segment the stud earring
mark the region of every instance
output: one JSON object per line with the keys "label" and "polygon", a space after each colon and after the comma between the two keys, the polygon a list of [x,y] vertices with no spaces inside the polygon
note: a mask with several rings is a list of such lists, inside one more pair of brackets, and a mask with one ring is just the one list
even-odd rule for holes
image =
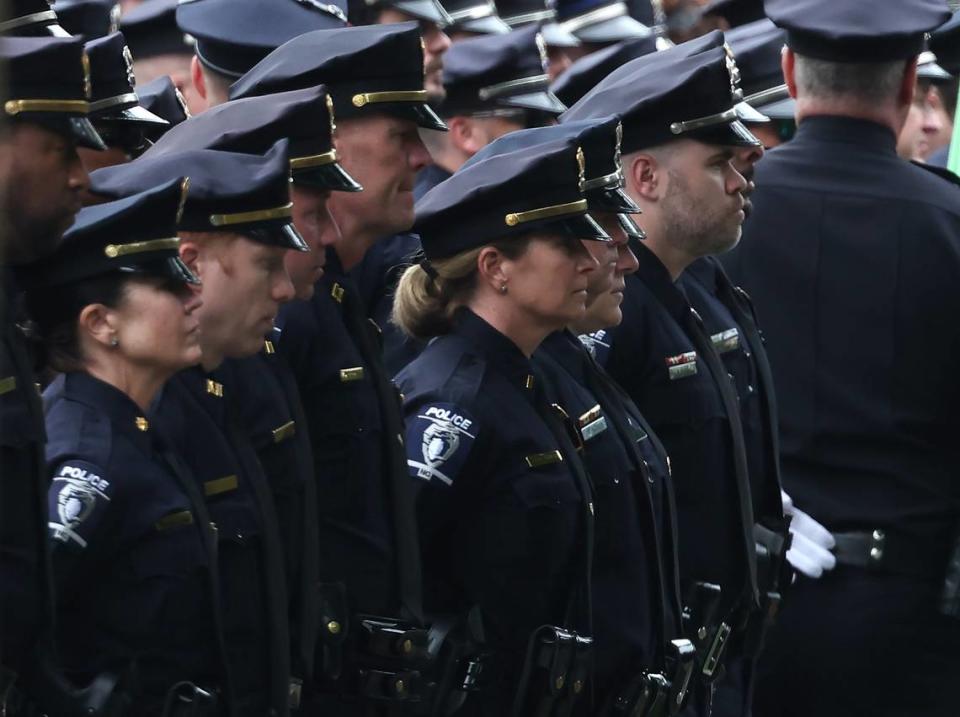
{"label": "stud earring", "polygon": [[502,294],[506,294],[507,292],[507,286],[505,283],[500,286],[500,293]]}
{"label": "stud earring", "polygon": [[110,346],[112,347],[116,347],[119,345],[119,341],[117,337],[116,336],[112,336],[110,340]]}

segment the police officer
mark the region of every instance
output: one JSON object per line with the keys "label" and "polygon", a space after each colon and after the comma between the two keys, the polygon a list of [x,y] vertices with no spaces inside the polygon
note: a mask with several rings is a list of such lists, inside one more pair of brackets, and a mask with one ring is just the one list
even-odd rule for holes
{"label": "police officer", "polygon": [[80,148],[80,155],[86,169],[90,172],[102,167],[127,162],[144,151],[148,145],[147,134],[152,130],[164,127],[168,122],[140,106],[136,90],[132,56],[122,33],[117,32],[86,43],[85,49],[90,59],[92,89],[90,119],[107,145],[107,150],[102,153]]}
{"label": "police officer", "polygon": [[499,156],[462,170],[430,192],[418,203],[418,229],[423,242],[425,260],[405,271],[398,287],[393,316],[403,329],[422,339],[439,337],[396,378],[405,398],[407,465],[418,490],[418,514],[429,612],[470,618],[470,634],[489,656],[480,672],[477,690],[460,714],[567,714],[587,695],[593,495],[564,420],[567,415],[550,406],[529,358],[547,335],[583,315],[589,273],[598,267],[579,239],[610,239],[588,216],[578,185],[576,146],[565,144]]}
{"label": "police officer", "polygon": [[657,38],[651,35],[627,39],[582,57],[575,62],[552,83],[551,90],[564,104],[571,106],[577,102],[611,72],[632,60],[657,51]]}
{"label": "police officer", "polygon": [[557,21],[561,29],[572,34],[581,42],[580,46],[567,50],[572,59],[578,59],[610,45],[629,39],[653,36],[655,31],[630,15],[630,8],[621,0],[557,0]]}
{"label": "police officer", "polygon": [[293,298],[293,288],[284,266],[284,253],[291,249],[308,250],[291,223],[288,141],[282,140],[263,156],[204,150],[187,150],[98,171],[94,179],[94,190],[105,195],[124,193],[187,170],[192,184],[179,225],[181,258],[204,280],[203,306],[196,312],[200,323],[202,364],[178,373],[166,386],[147,417],[169,434],[202,488],[212,518],[218,527],[219,577],[224,603],[224,626],[228,663],[235,688],[238,715],[287,714],[290,691],[289,600],[287,596],[282,539],[269,483],[239,419],[241,413],[237,399],[216,373],[226,359],[253,355],[260,351],[280,304]]}
{"label": "police officer", "polygon": [[145,136],[148,142],[154,143],[170,128],[182,122],[190,116],[185,99],[169,76],[163,75],[138,87],[137,92],[139,103],[142,108],[166,121],[167,125],[155,125],[146,129]]}
{"label": "police officer", "polygon": [[621,319],[624,277],[638,268],[627,241],[643,236],[629,215],[640,210],[622,189],[623,176],[620,161],[621,124],[615,117],[518,132],[499,139],[477,154],[473,161],[524,147],[544,146],[560,141],[575,142],[584,159],[580,184],[590,211],[615,241],[609,243],[583,242],[600,265],[590,276],[585,315],[564,330],[549,335],[534,355],[535,364],[557,400],[574,416],[583,439],[582,455],[595,491],[597,522],[593,583],[595,655],[595,703],[604,714],[642,710],[642,704],[663,706],[675,712],[682,706],[693,668],[694,646],[682,638],[676,557],[674,500],[669,473],[669,457],[634,403],[595,362],[576,336],[615,326]]}
{"label": "police officer", "polygon": [[176,12],[177,23],[181,30],[195,39],[194,54],[190,69],[193,92],[191,111],[197,113],[228,100],[229,86],[272,51],[290,39],[314,30],[344,27],[347,23],[345,2],[323,2],[316,0],[189,0],[178,4]]}
{"label": "police officer", "polygon": [[[310,437],[294,374],[278,352],[279,330],[268,333],[263,349],[254,356],[228,360],[217,370],[218,380],[235,395],[242,425],[252,441],[271,488],[283,542],[290,608],[293,673],[299,681],[312,678],[317,624],[318,538],[316,532],[317,497]],[[146,160],[190,149],[214,149],[255,153],[264,151],[280,138],[290,139],[292,218],[310,252],[287,251],[284,259],[297,300],[310,301],[323,270],[326,248],[338,234],[325,204],[332,191],[356,191],[361,188],[340,166],[333,143],[334,116],[328,93],[323,85],[307,89],[231,101],[195,116],[167,135],[144,156]]]}
{"label": "police officer", "polygon": [[0,8],[0,35],[11,36],[36,37],[69,37],[70,33],[58,24],[58,19],[48,0],[12,0]]}
{"label": "police officer", "polygon": [[445,28],[445,34],[454,42],[464,39],[474,38],[486,35],[497,35],[509,33],[511,29],[497,14],[497,7],[492,0],[447,0],[442,4],[452,23]]}
{"label": "police officer", "polygon": [[[699,652],[699,676],[710,692],[719,678],[723,655],[734,632],[741,633],[748,616],[759,606],[752,492],[740,410],[734,385],[702,319],[676,281],[698,257],[728,249],[739,239],[745,181],[731,164],[736,147],[755,147],[760,144],[739,121],[735,65],[725,50],[707,38],[635,60],[609,76],[561,117],[563,122],[618,111],[624,121],[624,170],[627,192],[643,208],[646,242],[635,244],[640,270],[626,281],[622,323],[597,340],[598,356],[640,407],[671,455],[677,491],[680,573],[691,634]],[[740,715],[748,690],[748,672],[737,670],[728,683],[738,705],[731,713]]]}
{"label": "police officer", "polygon": [[0,441],[2,492],[0,523],[0,662],[2,666],[3,706],[11,713],[17,712],[11,687],[29,664],[28,657],[36,648],[42,631],[50,624],[52,606],[46,545],[46,474],[43,458],[44,433],[43,418],[23,334],[17,326],[20,289],[14,272],[52,252],[80,208],[80,196],[89,180],[75,151],[78,143],[103,148],[102,141],[86,117],[89,109],[89,74],[81,39],[44,37],[0,37],[0,57],[9,72],[4,89],[3,115],[0,119],[0,150],[5,158],[0,169],[0,193],[5,224],[2,239],[2,290],[0,313]]}
{"label": "police officer", "polygon": [[167,704],[195,702],[196,714],[214,715],[218,700],[226,699],[213,529],[196,484],[145,415],[152,400],[168,377],[200,360],[197,279],[177,257],[176,216],[184,186],[179,179],[137,195],[83,210],[56,253],[29,274],[28,305],[53,368],[63,372],[45,391],[50,528],[54,577],[58,596],[56,640],[65,675],[80,688],[93,683],[99,675],[135,670],[136,685],[122,685],[126,710],[143,715],[169,714]]}
{"label": "police officer", "polygon": [[759,162],[753,214],[729,268],[757,301],[778,381],[784,484],[795,501],[835,534],[837,567],[816,582],[799,577],[761,663],[756,706],[764,714],[946,715],[956,712],[959,623],[939,612],[944,575],[958,522],[956,441],[952,437],[955,367],[948,356],[956,334],[948,307],[955,304],[960,195],[954,185],[895,156],[895,139],[908,111],[924,34],[949,17],[943,3],[917,1],[878,8],[839,8],[825,1],[766,2],[767,15],[788,33],[783,75],[797,103],[797,137]]}
{"label": "police officer", "polygon": [[120,14],[120,4],[111,0],[59,0],[51,5],[52,10],[56,12],[58,22],[69,34],[83,37],[87,42],[104,37],[117,31]]}
{"label": "police officer", "polygon": [[500,0],[496,5],[499,16],[512,29],[530,26],[535,26],[539,28],[547,46],[548,60],[547,71],[552,82],[569,67],[572,61],[567,48],[577,48],[581,43],[572,33],[562,30],[556,22],[556,3],[552,0]]}
{"label": "police officer", "polygon": [[[445,97],[438,110],[448,127],[449,132],[423,132],[423,138],[434,162],[418,171],[413,197],[418,198],[455,171],[478,150],[497,137],[512,131],[549,122],[566,108],[548,89],[548,79],[544,72],[546,57],[543,41],[535,28],[529,27],[503,35],[490,36],[457,42],[447,55],[444,72]],[[384,362],[392,376],[415,357],[422,345],[395,327],[389,320],[393,295],[400,274],[420,247],[416,234],[404,232],[378,242],[353,272],[371,317],[383,328]]]}

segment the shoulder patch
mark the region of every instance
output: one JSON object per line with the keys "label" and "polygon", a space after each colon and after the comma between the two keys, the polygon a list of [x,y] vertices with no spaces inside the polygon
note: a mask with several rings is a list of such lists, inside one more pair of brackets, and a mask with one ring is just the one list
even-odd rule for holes
{"label": "shoulder patch", "polygon": [[609,331],[605,330],[601,330],[588,334],[581,334],[578,338],[583,345],[595,360],[601,365],[605,365],[611,349],[612,343],[612,337]]}
{"label": "shoulder patch", "polygon": [[90,535],[106,510],[111,498],[111,483],[102,477],[103,469],[93,464],[79,460],[69,460],[62,463],[54,472],[48,494],[49,526],[51,538],[62,543],[72,543],[82,548],[86,546]]}
{"label": "shoulder patch", "polygon": [[465,464],[476,438],[477,427],[471,416],[453,404],[445,403],[434,403],[421,406],[414,415],[408,416],[406,433],[407,459],[410,475],[428,481],[435,479],[447,485],[451,484]]}

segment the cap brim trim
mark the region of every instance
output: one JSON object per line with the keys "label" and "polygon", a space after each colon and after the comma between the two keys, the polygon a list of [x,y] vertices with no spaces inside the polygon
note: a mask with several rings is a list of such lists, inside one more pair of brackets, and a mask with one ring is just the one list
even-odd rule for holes
{"label": "cap brim trim", "polygon": [[641,241],[645,241],[647,238],[645,231],[635,222],[633,218],[628,215],[620,212],[617,216],[618,223],[629,239]]}
{"label": "cap brim trim", "polygon": [[94,121],[116,121],[131,124],[138,124],[152,127],[153,128],[169,128],[170,123],[166,120],[138,105],[133,106],[110,112],[106,112],[101,115],[90,115]]}
{"label": "cap brim trim", "polygon": [[22,113],[61,113],[79,115],[87,115],[90,110],[90,103],[84,100],[27,99],[11,99],[4,102],[4,112],[10,116],[16,116]]}
{"label": "cap brim trim", "polygon": [[434,0],[399,0],[401,1],[389,3],[391,6],[407,14],[417,18],[432,21],[442,28],[451,24],[452,20],[440,4]]}
{"label": "cap brim trim", "polygon": [[353,179],[339,163],[326,164],[294,169],[292,176],[295,184],[336,191],[359,192],[364,188]]}
{"label": "cap brim trim", "polygon": [[607,187],[589,190],[584,193],[591,211],[596,211],[637,214],[641,213],[641,209],[623,189],[618,187]]}
{"label": "cap brim trim", "polygon": [[576,200],[576,201],[543,207],[525,211],[509,213],[504,216],[504,222],[509,228],[528,222],[541,221],[547,219],[582,214],[588,210],[586,199]]}
{"label": "cap brim trim", "polygon": [[293,224],[284,224],[280,229],[281,236],[286,240],[282,246],[286,246],[290,249],[302,252],[307,252],[311,251],[309,247],[304,240]]}
{"label": "cap brim trim", "polygon": [[173,237],[120,244],[109,244],[103,248],[103,252],[106,257],[111,259],[131,255],[147,252],[152,252],[169,250],[176,251],[179,249],[180,241],[179,237]]}
{"label": "cap brim trim", "polygon": [[256,222],[290,218],[292,215],[292,202],[282,206],[273,208],[236,213],[218,214],[209,215],[209,221],[212,226],[219,227]]}

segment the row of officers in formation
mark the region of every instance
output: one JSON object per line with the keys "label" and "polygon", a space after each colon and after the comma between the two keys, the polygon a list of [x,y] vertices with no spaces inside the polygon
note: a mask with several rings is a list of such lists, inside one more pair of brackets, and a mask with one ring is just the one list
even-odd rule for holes
{"label": "row of officers in formation", "polygon": [[559,717],[942,716],[960,714],[960,384],[955,357],[960,346],[960,179],[936,163],[947,152],[960,58],[960,25],[943,0],[711,2],[727,31],[693,32],[689,4],[609,2],[369,0],[352,7],[307,0],[154,0],[129,4],[120,21],[98,2],[15,0],[0,15],[0,186],[3,281],[0,332],[0,714],[25,716],[283,717],[287,715]]}

